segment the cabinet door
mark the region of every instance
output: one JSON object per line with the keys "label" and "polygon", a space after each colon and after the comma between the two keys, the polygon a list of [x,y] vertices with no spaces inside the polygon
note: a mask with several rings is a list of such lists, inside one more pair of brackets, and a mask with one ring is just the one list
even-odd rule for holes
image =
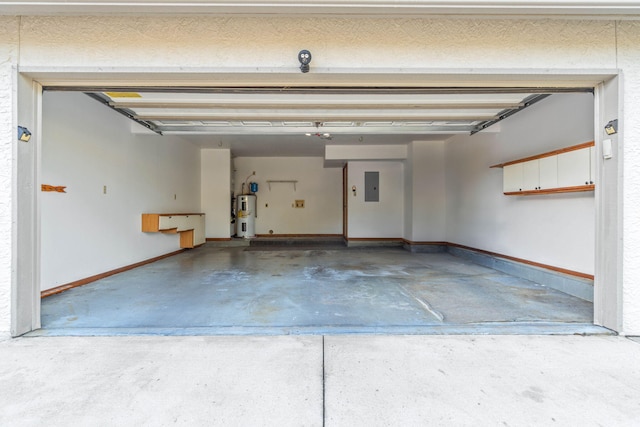
{"label": "cabinet door", "polygon": [[188,216],[180,215],[176,215],[175,217],[174,215],[175,223],[177,226],[177,230],[178,232],[188,230],[192,228],[189,223],[189,218]]}
{"label": "cabinet door", "polygon": [[539,160],[533,160],[522,163],[523,170],[523,174],[522,191],[528,191],[537,190],[539,186],[540,176],[539,164]]}
{"label": "cabinet door", "polygon": [[177,217],[173,216],[160,216],[159,219],[159,230],[167,230],[171,229],[178,228],[179,223],[178,225]]}
{"label": "cabinet door", "polygon": [[201,215],[193,216],[196,220],[194,226],[194,245],[200,245],[206,243],[205,224],[205,214]]}
{"label": "cabinet door", "polygon": [[539,189],[544,190],[552,189],[558,187],[558,165],[557,156],[552,156],[546,157],[539,159],[539,174],[540,178],[539,185]]}
{"label": "cabinet door", "polygon": [[557,155],[558,167],[558,187],[570,187],[587,185],[591,181],[590,172],[590,152],[589,148],[571,151]]}
{"label": "cabinet door", "polygon": [[510,192],[517,192],[522,191],[523,181],[523,163],[516,163],[516,164],[505,166],[503,169],[503,192],[507,193]]}

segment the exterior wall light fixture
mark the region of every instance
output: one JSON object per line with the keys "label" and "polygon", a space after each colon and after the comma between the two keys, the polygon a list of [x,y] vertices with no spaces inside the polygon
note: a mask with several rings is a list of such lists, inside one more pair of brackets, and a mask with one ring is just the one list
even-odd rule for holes
{"label": "exterior wall light fixture", "polygon": [[26,127],[18,126],[18,140],[25,142],[29,142],[29,141],[31,137],[31,133]]}
{"label": "exterior wall light fixture", "polygon": [[618,120],[616,119],[608,122],[604,129],[607,135],[612,135],[617,133],[618,131]]}
{"label": "exterior wall light fixture", "polygon": [[303,73],[305,73],[309,72],[310,67],[309,66],[310,63],[312,58],[310,51],[306,50],[301,50],[298,54],[298,59],[301,64],[300,69]]}

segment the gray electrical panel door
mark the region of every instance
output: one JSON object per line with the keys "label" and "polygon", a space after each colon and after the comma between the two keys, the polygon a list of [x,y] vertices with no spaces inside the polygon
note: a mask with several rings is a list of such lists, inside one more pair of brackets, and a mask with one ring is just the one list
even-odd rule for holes
{"label": "gray electrical panel door", "polygon": [[365,172],[365,202],[379,202],[379,172]]}

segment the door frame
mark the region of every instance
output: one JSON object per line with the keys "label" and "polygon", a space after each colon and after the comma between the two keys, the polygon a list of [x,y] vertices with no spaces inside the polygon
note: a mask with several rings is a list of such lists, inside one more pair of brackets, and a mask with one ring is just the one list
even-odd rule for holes
{"label": "door frame", "polygon": [[342,199],[343,207],[343,238],[346,242],[348,239],[348,163],[345,164],[342,170],[343,186],[343,195]]}
{"label": "door frame", "polygon": [[[39,199],[42,98],[43,87],[106,87],[131,88],[153,85],[168,87],[184,85],[195,86],[200,82],[203,87],[210,86],[264,85],[265,81],[297,82],[287,73],[248,71],[244,74],[222,69],[218,72],[167,72],[163,70],[115,71],[106,76],[99,69],[73,74],[71,79],[67,70],[18,70],[14,68],[14,86],[18,95],[14,105],[14,125],[26,125],[34,133],[30,145],[14,140],[13,197],[15,202],[13,207],[11,306],[11,335],[18,336],[40,327],[40,203]],[[522,87],[535,84],[552,88],[589,87],[594,89],[596,150],[601,150],[604,138],[604,124],[617,117],[622,125],[622,76],[619,70],[507,70],[477,70],[463,74],[458,70],[410,71],[362,69],[349,73],[319,73],[309,77],[317,85],[396,86],[401,82],[411,81],[414,87],[435,87],[446,79],[447,87],[459,80],[461,86],[468,86],[471,78],[487,87]],[[602,185],[596,186],[596,235],[594,311],[594,324],[622,332],[622,261],[622,202],[623,131],[615,137],[615,161],[606,163],[598,156],[596,172],[601,179]],[[343,235],[348,238],[348,210],[344,205],[348,189],[344,175],[348,168],[343,169]]]}

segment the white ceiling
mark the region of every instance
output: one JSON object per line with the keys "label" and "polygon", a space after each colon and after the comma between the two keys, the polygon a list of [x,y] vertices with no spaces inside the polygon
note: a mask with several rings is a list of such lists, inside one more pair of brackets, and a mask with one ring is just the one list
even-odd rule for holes
{"label": "white ceiling", "polygon": [[541,99],[547,95],[528,91],[456,89],[433,89],[371,88],[365,89],[343,88],[283,88],[168,89],[158,90],[149,89],[120,91],[86,91],[89,95],[154,131],[166,135],[177,135],[204,148],[230,148],[233,156],[323,156],[326,144],[348,145],[405,144],[417,140],[443,140],[457,134],[470,134],[481,130]]}

